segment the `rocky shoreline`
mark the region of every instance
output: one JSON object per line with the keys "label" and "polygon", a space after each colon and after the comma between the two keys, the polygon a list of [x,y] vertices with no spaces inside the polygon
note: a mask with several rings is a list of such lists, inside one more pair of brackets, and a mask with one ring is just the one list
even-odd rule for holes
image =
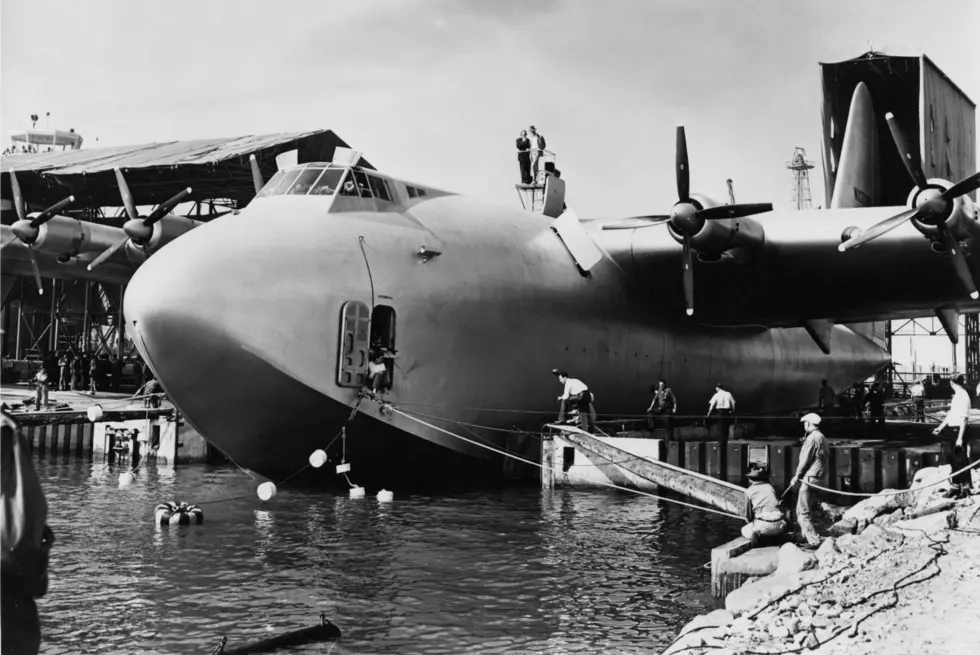
{"label": "rocky shoreline", "polygon": [[663,653],[711,653],[715,655],[798,653],[927,653],[945,654],[980,653],[980,495],[953,501],[941,497],[950,485],[938,482],[950,474],[949,466],[919,470],[909,491],[886,490],[846,510],[831,530],[831,534],[816,552],[806,552],[789,543],[779,549],[777,570],[769,576],[752,578],[725,598],[725,608],[697,617],[682,628],[676,640]]}

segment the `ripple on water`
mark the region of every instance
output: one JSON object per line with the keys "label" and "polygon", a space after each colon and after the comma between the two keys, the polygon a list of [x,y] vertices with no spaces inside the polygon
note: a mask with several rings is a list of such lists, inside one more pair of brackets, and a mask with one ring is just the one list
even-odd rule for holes
{"label": "ripple on water", "polygon": [[[668,644],[678,626],[709,607],[707,572],[701,569],[712,546],[735,535],[738,526],[716,516],[625,493],[559,490],[549,494],[530,488],[437,496],[396,490],[396,502],[381,505],[370,498],[357,500],[322,492],[283,489],[271,503],[263,504],[253,495],[254,482],[232,468],[196,466],[139,470],[137,484],[121,490],[117,485],[120,469],[100,463],[43,460],[38,463],[57,540],[52,552],[50,593],[40,602],[45,653],[207,653],[225,634],[232,645],[311,625],[322,611],[345,632],[337,653],[642,652]],[[153,524],[153,507],[159,502],[173,499],[205,504],[205,525],[161,529]]]}

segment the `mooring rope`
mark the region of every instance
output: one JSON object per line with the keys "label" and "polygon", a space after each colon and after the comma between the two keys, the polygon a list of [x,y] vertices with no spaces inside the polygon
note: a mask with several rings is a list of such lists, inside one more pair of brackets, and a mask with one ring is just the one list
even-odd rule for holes
{"label": "mooring rope", "polygon": [[936,486],[972,469],[980,465],[980,460],[952,473],[946,477],[929,484],[904,490],[896,490],[892,491],[884,490],[877,493],[857,492],[852,492],[830,489],[799,478],[800,483],[828,493],[854,497],[861,497],[865,498],[879,496],[893,496],[917,492],[921,490]]}

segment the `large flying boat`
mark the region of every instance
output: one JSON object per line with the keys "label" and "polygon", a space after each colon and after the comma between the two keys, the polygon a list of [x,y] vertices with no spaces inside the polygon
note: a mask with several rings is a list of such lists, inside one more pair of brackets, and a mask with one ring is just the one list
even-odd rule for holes
{"label": "large flying boat", "polygon": [[[312,451],[328,446],[336,462],[343,455],[362,476],[434,476],[500,461],[480,444],[520,451],[518,440],[506,440],[510,428],[534,430],[554,417],[559,386],[550,371],[561,367],[590,385],[600,415],[638,414],[647,404],[650,383],[667,378],[686,414],[701,411],[719,380],[735,393],[740,412],[765,415],[812,405],[821,378],[839,389],[873,374],[888,362],[889,354],[848,323],[974,310],[977,258],[965,258],[962,244],[976,244],[980,229],[969,193],[980,184],[978,174],[957,183],[925,178],[917,161],[905,158],[915,184],[906,207],[876,207],[873,179],[875,124],[870,96],[862,83],[855,91],[831,209],[811,211],[771,211],[771,205],[724,205],[692,192],[685,131],[677,128],[677,201],[668,214],[583,222],[561,207],[561,181],[552,176],[547,183],[558,199],[543,214],[504,208],[357,166],[358,153],[340,151],[330,162],[308,162],[279,171],[247,208],[189,231],[141,265],[125,293],[125,314],[137,346],[187,420],[238,464],[278,480],[304,468]],[[383,399],[401,411],[361,398],[372,344],[396,355],[388,361],[392,382]],[[538,444],[531,438],[519,453],[536,459]],[[897,122],[892,120],[899,149],[905,148]]]}

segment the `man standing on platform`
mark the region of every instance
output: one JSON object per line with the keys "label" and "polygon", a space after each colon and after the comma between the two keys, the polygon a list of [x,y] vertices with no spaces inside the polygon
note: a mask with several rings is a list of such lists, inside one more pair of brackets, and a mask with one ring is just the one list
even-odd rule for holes
{"label": "man standing on platform", "polygon": [[587,386],[580,380],[569,377],[565,370],[553,369],[552,373],[558,377],[558,381],[563,385],[563,394],[558,397],[560,404],[558,422],[562,423],[565,419],[567,410],[575,406],[579,412],[580,424],[583,431],[591,433],[594,426],[595,412],[592,402],[592,395]]}
{"label": "man standing on platform", "polygon": [[537,132],[535,126],[531,125],[529,129],[530,133],[529,139],[530,143],[530,160],[532,183],[537,185],[539,166],[539,159],[546,147],[546,142],[543,136]]}
{"label": "man standing on platform", "polygon": [[47,370],[43,366],[34,377],[36,387],[35,404],[35,411],[39,411],[42,405],[47,409],[49,393],[49,378]]}
{"label": "man standing on platform", "polygon": [[729,437],[729,429],[731,422],[731,418],[735,408],[735,400],[732,394],[726,390],[720,382],[715,385],[716,392],[709,401],[709,409],[706,418],[710,417],[711,413],[717,409],[721,428],[721,440],[722,444],[726,444]]}
{"label": "man standing on platform", "polygon": [[666,387],[666,380],[660,379],[656,387],[650,387],[654,395],[650,405],[646,410],[648,426],[652,434],[655,430],[658,422],[664,424],[668,441],[673,438],[672,425],[672,416],[676,413],[677,405],[676,397],[670,388]]}
{"label": "man standing on platform", "polygon": [[531,145],[530,141],[527,137],[527,131],[521,130],[520,137],[516,140],[517,156],[520,170],[521,184],[531,184],[532,181],[530,169],[530,149]]}
{"label": "man standing on platform", "polygon": [[921,379],[915,381],[910,390],[910,395],[913,403],[915,418],[914,417],[915,422],[925,422],[924,406],[925,394],[925,388]]}
{"label": "man standing on platform", "polygon": [[827,452],[827,442],[819,427],[822,419],[818,414],[810,413],[800,418],[804,426],[805,434],[799,458],[798,468],[790,483],[791,488],[801,481],[796,509],[798,522],[803,537],[812,546],[819,546],[821,541],[812,524],[811,514],[817,503],[818,497],[817,489],[813,488],[810,484],[818,484],[824,473],[824,462]]}

